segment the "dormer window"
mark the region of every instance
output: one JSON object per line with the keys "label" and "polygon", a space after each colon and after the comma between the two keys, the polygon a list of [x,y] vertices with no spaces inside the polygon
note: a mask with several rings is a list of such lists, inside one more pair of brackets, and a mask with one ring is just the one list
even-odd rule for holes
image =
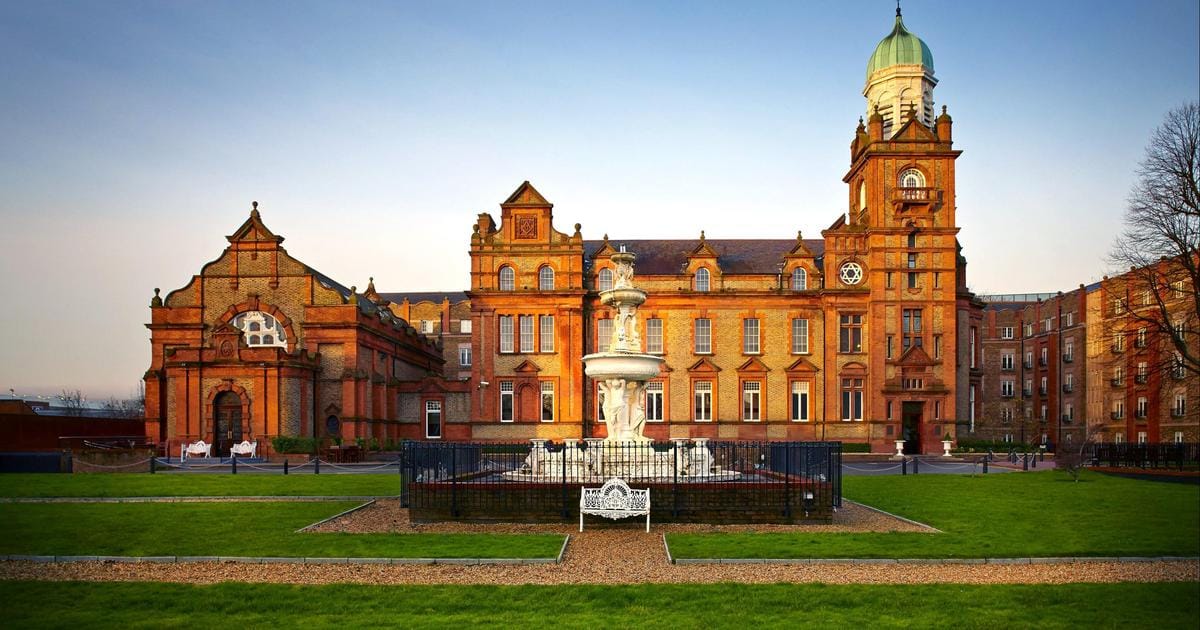
{"label": "dormer window", "polygon": [[696,271],[695,278],[695,291],[708,292],[710,289],[710,276],[709,271],[705,268],[700,268]]}
{"label": "dormer window", "polygon": [[235,327],[243,331],[244,339],[249,347],[274,347],[287,348],[287,335],[282,325],[272,315],[259,311],[249,311],[237,315],[231,323]]}
{"label": "dormer window", "polygon": [[499,290],[504,291],[511,291],[515,290],[515,272],[512,267],[505,265],[500,268],[498,276],[499,284]]}
{"label": "dormer window", "polygon": [[899,188],[924,188],[926,184],[924,176],[917,168],[909,168],[901,172],[899,179]]}
{"label": "dormer window", "polygon": [[805,269],[801,267],[797,267],[793,269],[791,279],[791,287],[793,291],[802,291],[807,289],[807,273]]}
{"label": "dormer window", "polygon": [[539,270],[539,290],[544,291],[552,291],[555,287],[555,276],[554,269],[547,265],[541,267]]}
{"label": "dormer window", "polygon": [[598,291],[608,291],[613,289],[613,271],[609,268],[605,268],[598,271],[597,285]]}

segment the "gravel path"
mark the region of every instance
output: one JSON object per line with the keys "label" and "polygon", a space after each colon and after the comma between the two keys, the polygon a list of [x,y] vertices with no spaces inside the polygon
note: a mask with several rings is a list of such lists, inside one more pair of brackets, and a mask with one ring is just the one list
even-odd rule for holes
{"label": "gravel path", "polygon": [[382,501],[319,527],[318,532],[440,532],[571,533],[571,540],[562,564],[530,565],[338,565],[203,563],[174,564],[89,562],[50,564],[21,561],[0,561],[0,579],[185,582],[203,584],[231,581],[306,584],[343,583],[386,584],[591,584],[740,582],[744,583],[817,582],[836,584],[894,584],[949,583],[979,584],[1024,583],[1200,581],[1200,561],[1102,562],[1010,565],[972,565],[954,564],[894,565],[845,562],[821,564],[672,565],[668,562],[663,541],[663,532],[776,531],[937,531],[848,503],[831,525],[725,525],[657,524],[650,535],[641,531],[641,522],[590,525],[581,535],[569,524],[522,524],[488,525],[453,523],[413,524],[396,501]]}

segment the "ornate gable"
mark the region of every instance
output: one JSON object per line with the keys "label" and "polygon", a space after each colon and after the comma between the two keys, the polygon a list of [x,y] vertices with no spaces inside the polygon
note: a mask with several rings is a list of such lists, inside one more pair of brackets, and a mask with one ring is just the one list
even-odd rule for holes
{"label": "ornate gable", "polygon": [[553,205],[544,198],[539,191],[538,192],[527,179],[500,205],[503,207],[552,207]]}
{"label": "ornate gable", "polygon": [[816,374],[820,369],[805,357],[799,357],[798,359],[784,369],[787,374]]}
{"label": "ornate gable", "polygon": [[272,242],[277,244],[283,241],[283,237],[276,235],[268,229],[262,221],[257,208],[259,203],[255,200],[252,204],[252,210],[249,218],[231,235],[226,236],[230,243],[254,242]]}
{"label": "ornate gable", "polygon": [[541,368],[529,360],[525,360],[514,369],[513,372],[521,374],[535,374],[541,371]]}
{"label": "ornate gable", "polygon": [[941,139],[930,129],[920,122],[917,118],[910,116],[896,132],[892,136],[891,141],[906,141],[929,142],[940,143]]}

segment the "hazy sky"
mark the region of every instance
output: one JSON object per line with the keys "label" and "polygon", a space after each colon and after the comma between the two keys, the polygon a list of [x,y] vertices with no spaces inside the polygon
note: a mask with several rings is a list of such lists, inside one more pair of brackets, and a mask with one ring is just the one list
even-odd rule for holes
{"label": "hazy sky", "polygon": [[[704,228],[711,238],[789,238],[799,229],[814,238],[845,209],[849,141],[866,105],[861,95],[867,58],[894,22],[892,2],[466,3],[64,2],[0,0],[0,391],[80,389],[93,396],[130,393],[150,362],[147,323],[152,288],[176,289],[219,253],[254,201],[289,252],[345,284],[363,286],[372,274],[380,291],[466,289],[468,242],[476,212],[490,211],[527,178],[554,203],[559,230],[580,221],[586,238],[693,238]],[[940,83],[933,98],[953,115],[959,159],[958,215],[971,288],[985,293],[1066,290],[1099,277],[1145,142],[1166,111],[1200,94],[1200,11],[1195,0],[940,2],[905,1],[905,24],[931,46]]]}

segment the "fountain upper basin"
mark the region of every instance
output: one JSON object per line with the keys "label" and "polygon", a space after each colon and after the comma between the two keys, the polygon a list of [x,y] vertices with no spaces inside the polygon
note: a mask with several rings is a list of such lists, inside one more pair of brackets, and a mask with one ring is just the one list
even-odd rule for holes
{"label": "fountain upper basin", "polygon": [[595,379],[624,379],[628,381],[646,381],[657,377],[660,372],[660,366],[666,361],[662,357],[647,354],[602,352],[589,355],[582,358],[585,364],[585,374],[589,377]]}

